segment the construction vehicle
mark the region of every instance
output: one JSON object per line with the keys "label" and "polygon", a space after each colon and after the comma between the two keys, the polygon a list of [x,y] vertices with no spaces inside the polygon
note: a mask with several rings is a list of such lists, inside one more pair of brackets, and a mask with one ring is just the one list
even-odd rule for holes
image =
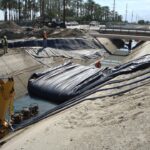
{"label": "construction vehicle", "polygon": [[13,125],[17,125],[21,123],[22,123],[22,121],[29,119],[32,117],[36,116],[38,113],[39,108],[37,104],[35,103],[29,105],[29,107],[23,107],[23,109],[18,112],[15,112],[14,109],[14,102],[15,94],[14,85],[14,81],[13,77],[9,77],[11,78],[0,78],[0,139],[7,135],[10,131],[14,131],[13,126]]}
{"label": "construction vehicle", "polygon": [[[15,95],[14,86],[14,80],[11,76],[11,78],[8,78],[6,82],[5,80],[7,79],[0,79],[0,138],[2,138],[8,133],[11,126],[11,116],[13,116],[14,112],[14,99]],[[6,118],[6,113],[7,115],[8,113],[10,121],[9,119],[8,121]]]}
{"label": "construction vehicle", "polygon": [[66,26],[64,22],[59,19],[56,19],[54,18],[51,20],[47,17],[42,18],[44,17],[37,17],[39,18],[35,19],[33,24],[35,25],[33,26],[36,26],[40,28],[44,26],[49,26],[47,27],[55,28],[59,27],[60,28],[66,28]]}

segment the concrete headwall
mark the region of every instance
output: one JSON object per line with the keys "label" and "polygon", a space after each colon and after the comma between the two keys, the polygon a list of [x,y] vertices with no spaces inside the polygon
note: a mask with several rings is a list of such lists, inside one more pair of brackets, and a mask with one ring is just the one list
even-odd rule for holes
{"label": "concrete headwall", "polygon": [[117,50],[124,47],[124,43],[123,40],[119,39],[115,39],[101,38],[97,38],[97,39],[103,46],[110,54],[115,54]]}
{"label": "concrete headwall", "polygon": [[16,98],[23,96],[27,91],[27,86],[28,80],[32,73],[42,68],[41,64],[40,64],[33,59],[26,53],[21,51],[16,53],[15,54],[15,50],[13,53],[5,55],[0,58],[0,77],[4,78],[7,77],[13,76],[15,81],[15,84]]}

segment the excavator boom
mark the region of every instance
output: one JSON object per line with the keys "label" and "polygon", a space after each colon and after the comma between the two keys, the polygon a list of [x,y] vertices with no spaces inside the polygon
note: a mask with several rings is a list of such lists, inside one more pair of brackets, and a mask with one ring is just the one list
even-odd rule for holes
{"label": "excavator boom", "polygon": [[6,118],[6,117],[7,111],[9,115],[12,116],[14,112],[13,106],[14,104],[15,91],[14,90],[14,79],[12,78],[8,78],[6,82],[2,79],[0,79],[0,138],[2,138],[7,132],[9,128],[8,122]]}

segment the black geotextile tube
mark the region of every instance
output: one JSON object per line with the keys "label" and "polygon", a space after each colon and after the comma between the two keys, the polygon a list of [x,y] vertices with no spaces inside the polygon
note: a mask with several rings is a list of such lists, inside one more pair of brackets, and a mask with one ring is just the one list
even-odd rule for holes
{"label": "black geotextile tube", "polygon": [[118,66],[113,69],[106,69],[102,70],[95,68],[91,66],[87,67],[75,64],[69,63],[70,64],[60,66],[56,68],[54,68],[44,72],[32,75],[28,83],[28,87],[29,95],[32,96],[37,97],[51,101],[57,103],[61,103],[70,99],[85,92],[86,91],[98,86],[115,77],[124,74],[132,73],[132,72],[148,68],[150,67],[150,55],[145,55],[145,56],[125,64]]}

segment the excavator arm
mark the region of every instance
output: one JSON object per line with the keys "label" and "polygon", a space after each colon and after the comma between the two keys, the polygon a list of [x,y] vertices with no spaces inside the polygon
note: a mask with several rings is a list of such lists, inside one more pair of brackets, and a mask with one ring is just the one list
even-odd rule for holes
{"label": "excavator arm", "polygon": [[14,86],[14,79],[12,78],[8,78],[8,79],[5,83],[1,78],[0,81],[0,138],[2,138],[7,133],[9,128],[9,124],[6,118],[7,111],[10,116],[12,116],[14,113],[14,99],[15,95]]}

